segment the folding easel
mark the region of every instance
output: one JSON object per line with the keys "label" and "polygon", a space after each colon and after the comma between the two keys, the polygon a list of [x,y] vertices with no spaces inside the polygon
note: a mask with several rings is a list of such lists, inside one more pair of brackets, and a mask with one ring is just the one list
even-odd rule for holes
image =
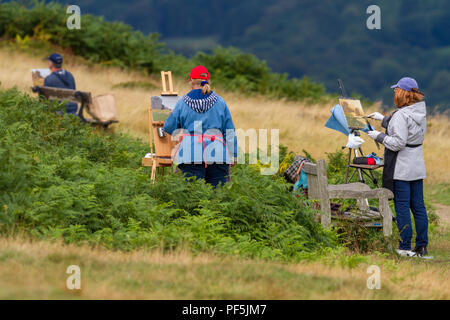
{"label": "folding easel", "polygon": [[[356,173],[358,173],[359,182],[365,183],[364,176],[365,174],[378,188],[378,181],[374,175],[372,171],[384,166],[382,165],[368,165],[352,164],[352,155],[355,157],[365,157],[361,147],[357,149],[353,149],[349,148],[345,175],[345,179],[344,183],[346,184],[350,182]],[[356,99],[348,98],[345,88],[341,80],[338,78],[338,85],[341,91],[342,95],[339,99],[340,104],[344,110],[348,108],[353,111],[355,116],[359,116],[366,121],[363,124],[353,120],[352,123],[348,123],[351,133],[355,134],[356,136],[360,136],[360,131],[364,129],[364,125],[371,126],[367,119],[364,115],[360,101]],[[350,177],[349,176],[350,172],[350,168],[354,169]],[[380,148],[378,142],[375,142],[379,150]],[[341,147],[344,149],[346,147]]]}
{"label": "folding easel", "polygon": [[[160,135],[157,130],[162,128],[164,124],[164,121],[158,120],[154,121],[153,116],[153,109],[161,110],[165,109],[169,109],[178,101],[177,92],[173,92],[173,86],[171,72],[167,72],[161,72],[163,87],[163,91],[161,92],[161,96],[152,97],[150,106],[148,109],[149,137],[150,156],[142,158],[142,165],[145,167],[152,167],[151,174],[151,179],[153,183],[156,181],[156,174],[164,174],[164,167],[172,167],[173,163],[172,158],[172,151],[178,142],[172,140],[172,136],[168,134]],[[167,91],[165,75],[168,75],[169,91]]]}
{"label": "folding easel", "polygon": [[[178,93],[174,91],[173,86],[172,75],[171,71],[166,71],[168,72],[162,71],[161,70],[162,85],[163,91],[161,92],[161,96],[176,96],[179,94]],[[167,90],[166,81],[166,76],[167,76],[169,88],[169,90]]]}

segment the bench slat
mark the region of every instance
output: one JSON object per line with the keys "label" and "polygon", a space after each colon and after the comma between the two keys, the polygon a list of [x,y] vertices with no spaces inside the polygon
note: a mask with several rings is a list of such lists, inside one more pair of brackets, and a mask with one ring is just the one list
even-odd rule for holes
{"label": "bench slat", "polygon": [[[43,86],[38,88],[39,92],[44,95],[47,99],[52,100],[67,100],[73,102],[77,102],[82,103],[84,97],[86,100],[85,102],[89,104],[92,103],[92,97],[90,92],[87,92],[76,90],[57,88]],[[75,94],[78,92],[79,94]]]}

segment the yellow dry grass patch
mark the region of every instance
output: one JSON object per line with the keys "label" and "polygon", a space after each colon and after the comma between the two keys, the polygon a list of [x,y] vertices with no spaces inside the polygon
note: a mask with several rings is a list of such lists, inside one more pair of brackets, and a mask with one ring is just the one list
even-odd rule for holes
{"label": "yellow dry grass patch", "polygon": [[[280,129],[280,142],[299,154],[304,149],[317,159],[324,158],[326,152],[334,152],[346,144],[346,137],[339,133],[323,127],[330,114],[329,110],[335,104],[334,100],[324,104],[310,104],[303,102],[288,102],[268,99],[263,97],[248,97],[244,95],[227,92],[218,92],[225,98],[233,116],[236,127],[246,130],[251,128],[258,129]],[[118,130],[127,132],[146,141],[148,132],[147,111],[150,101],[150,96],[160,94],[160,89],[147,90],[141,88],[131,89],[117,88],[113,90],[113,85],[133,81],[152,81],[155,85],[160,86],[160,80],[157,76],[150,79],[145,77],[141,74],[114,68],[109,68],[98,66],[90,66],[78,58],[67,56],[65,67],[74,74],[79,89],[93,92],[93,96],[108,93],[115,93],[119,110],[120,124],[113,126]],[[450,183],[450,171],[445,169],[450,167],[450,140],[447,135],[450,130],[450,124],[448,117],[442,116],[429,116],[428,121],[428,131],[424,145],[425,157],[428,173],[427,183]],[[0,51],[0,80],[4,88],[16,86],[21,90],[30,92],[31,82],[30,69],[46,67],[46,61],[41,57],[33,56],[3,47]],[[370,138],[364,135],[366,142],[363,147],[367,153],[374,151],[382,155],[382,150],[378,151]],[[187,92],[189,88],[186,82],[181,79],[175,79],[175,87],[180,93]],[[370,111],[377,110],[375,105]]]}
{"label": "yellow dry grass patch", "polygon": [[[317,262],[313,263],[287,264],[257,260],[247,260],[234,257],[221,257],[205,254],[194,256],[186,252],[177,252],[170,254],[140,250],[129,253],[119,252],[83,246],[64,245],[60,243],[40,242],[12,239],[0,239],[0,299],[59,299],[63,298],[84,299],[450,299],[450,287],[446,285],[450,270],[441,264],[434,264],[421,261],[415,262],[407,261],[395,263],[384,258],[376,258],[371,262],[381,267],[381,290],[369,290],[366,285],[368,276],[367,271],[368,264],[361,264],[351,269],[335,263]],[[71,291],[66,288],[67,268],[71,264],[79,265],[81,270],[81,291]]]}

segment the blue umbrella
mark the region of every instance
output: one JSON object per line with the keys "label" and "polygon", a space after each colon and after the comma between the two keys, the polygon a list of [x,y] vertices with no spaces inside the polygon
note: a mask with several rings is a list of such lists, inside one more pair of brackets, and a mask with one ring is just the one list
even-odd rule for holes
{"label": "blue umbrella", "polygon": [[347,121],[343,110],[341,105],[338,104],[333,107],[330,111],[332,115],[331,116],[325,125],[325,127],[335,130],[336,130],[348,136],[351,132],[351,131],[348,127]]}

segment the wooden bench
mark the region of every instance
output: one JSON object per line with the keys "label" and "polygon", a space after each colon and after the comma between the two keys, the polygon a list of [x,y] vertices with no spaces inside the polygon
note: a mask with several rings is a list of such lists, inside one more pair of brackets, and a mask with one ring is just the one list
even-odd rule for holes
{"label": "wooden bench", "polygon": [[157,130],[160,129],[164,126],[165,119],[154,119],[154,111],[167,112],[164,116],[168,116],[170,111],[174,108],[176,104],[181,97],[174,95],[169,95],[165,96],[161,96],[152,96],[150,106],[148,109],[148,114],[149,142],[150,152],[146,157],[142,158],[142,166],[147,167],[152,167],[151,178],[152,183],[155,183],[157,172],[159,176],[164,173],[164,168],[168,167],[172,167],[173,163],[172,156],[173,149],[177,147],[178,141],[173,140],[171,135],[165,133],[164,137],[160,137]]}
{"label": "wooden bench", "polygon": [[305,163],[303,169],[307,175],[308,187],[308,198],[319,200],[321,212],[322,210],[321,221],[322,225],[326,228],[331,227],[331,214],[330,199],[356,199],[360,212],[366,212],[370,211],[367,199],[378,199],[378,211],[382,220],[383,232],[385,237],[391,237],[392,233],[392,223],[393,215],[389,205],[389,199],[393,199],[393,193],[389,190],[384,188],[372,189],[367,185],[363,183],[353,183],[338,185],[329,185],[328,180],[325,160],[318,160],[317,164]]}
{"label": "wooden bench", "polygon": [[[43,86],[36,86],[32,88],[32,91],[39,94],[39,96],[43,97],[48,100],[70,101],[71,102],[79,103],[82,105],[78,110],[77,114],[80,118],[83,123],[90,123],[94,125],[98,125],[102,126],[106,128],[113,123],[117,123],[119,121],[114,119],[105,121],[98,118],[91,112],[90,108],[91,104],[92,106],[93,100],[90,92],[85,92],[83,91],[66,89],[49,87]],[[85,118],[83,113],[85,109],[93,118]]]}

